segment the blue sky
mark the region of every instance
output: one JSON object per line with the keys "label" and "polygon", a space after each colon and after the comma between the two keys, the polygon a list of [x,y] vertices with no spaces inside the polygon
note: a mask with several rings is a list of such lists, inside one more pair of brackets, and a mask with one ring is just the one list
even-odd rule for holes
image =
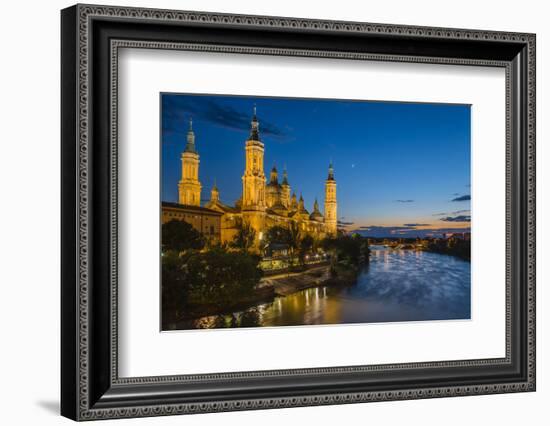
{"label": "blue sky", "polygon": [[223,202],[232,205],[241,193],[241,178],[244,167],[244,145],[249,132],[253,106],[256,104],[261,138],[265,146],[265,169],[266,177],[275,163],[281,177],[285,165],[292,190],[303,195],[307,208],[311,211],[315,197],[323,207],[324,187],[329,161],[333,162],[337,187],[339,221],[349,230],[358,230],[367,236],[420,236],[458,229],[470,230],[470,105],[459,105],[283,98],[272,98],[206,95],[161,94],[162,198],[166,201],[177,201],[177,185],[181,171],[180,155],[185,146],[189,118],[192,117],[200,163],[199,175],[203,186],[202,199],[207,202],[215,179]]}

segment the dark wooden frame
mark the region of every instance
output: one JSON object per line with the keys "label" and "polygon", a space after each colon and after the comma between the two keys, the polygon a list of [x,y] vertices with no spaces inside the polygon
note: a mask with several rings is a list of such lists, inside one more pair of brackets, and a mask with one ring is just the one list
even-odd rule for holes
{"label": "dark wooden frame", "polygon": [[[62,272],[61,411],[64,416],[77,420],[236,410],[525,391],[535,391],[535,35],[528,34],[235,15],[84,5],[76,5],[61,12],[62,84]],[[333,57],[347,59],[460,64],[505,67],[507,77],[507,257],[507,348],[506,358],[371,366],[326,367],[321,369],[283,370],[187,376],[119,378],[117,373],[116,200],[116,60],[117,49],[124,46],[169,49],[219,50],[240,53]]]}

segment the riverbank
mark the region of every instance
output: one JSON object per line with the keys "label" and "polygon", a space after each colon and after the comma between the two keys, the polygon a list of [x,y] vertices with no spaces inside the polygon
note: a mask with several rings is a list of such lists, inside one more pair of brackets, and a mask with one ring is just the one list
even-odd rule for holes
{"label": "riverbank", "polygon": [[465,261],[470,262],[471,260],[470,250],[468,246],[468,249],[461,249],[459,250],[442,248],[430,249],[431,248],[422,249],[422,251],[446,255],[459,258]]}
{"label": "riverbank", "polygon": [[358,274],[356,270],[337,265],[334,267],[332,273],[330,265],[323,265],[321,266],[316,266],[300,272],[291,272],[268,276],[261,279],[254,292],[248,295],[241,297],[233,303],[222,306],[211,304],[205,304],[187,309],[185,314],[178,319],[178,321],[187,321],[215,315],[224,315],[245,310],[264,303],[269,303],[274,301],[276,297],[284,297],[309,288],[324,286],[343,286],[352,285],[355,281]]}
{"label": "riverbank", "polygon": [[411,245],[399,245],[401,246],[387,247],[391,250],[396,250],[419,251],[446,255],[456,257],[466,261],[470,262],[470,250],[469,246],[465,248],[461,246],[458,248],[453,247],[449,248],[445,246],[440,247],[438,246],[422,247],[418,247]]}
{"label": "riverbank", "polygon": [[301,290],[321,285],[325,285],[326,282],[330,280],[330,265],[323,265],[325,266],[315,267],[302,272],[292,273],[284,273],[262,278],[258,287],[261,288],[269,287],[273,288],[274,294],[277,296],[286,296]]}
{"label": "riverbank", "polygon": [[241,297],[232,303],[221,306],[216,304],[205,304],[197,305],[187,308],[184,314],[179,317],[177,321],[182,321],[191,320],[214,315],[222,315],[244,310],[257,305],[264,303],[272,302],[276,295],[273,287],[267,286],[262,287],[257,287],[253,293]]}

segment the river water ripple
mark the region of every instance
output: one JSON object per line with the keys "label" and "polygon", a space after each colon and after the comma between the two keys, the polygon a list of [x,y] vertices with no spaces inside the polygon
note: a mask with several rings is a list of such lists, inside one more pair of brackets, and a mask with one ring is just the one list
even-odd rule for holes
{"label": "river water ripple", "polygon": [[392,250],[382,246],[371,246],[370,264],[361,272],[355,285],[347,288],[320,287],[307,289],[284,297],[279,297],[273,302],[230,315],[208,317],[186,324],[183,328],[249,327],[357,323],[462,319],[470,319],[470,262],[446,255],[412,250]]}

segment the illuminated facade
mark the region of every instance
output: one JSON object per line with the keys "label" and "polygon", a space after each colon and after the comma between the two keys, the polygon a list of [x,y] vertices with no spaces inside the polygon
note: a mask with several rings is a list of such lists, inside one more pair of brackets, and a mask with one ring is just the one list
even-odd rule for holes
{"label": "illuminated facade", "polygon": [[[232,240],[242,222],[248,223],[255,230],[256,246],[260,243],[267,229],[274,226],[288,227],[291,222],[295,223],[303,235],[309,234],[317,240],[337,233],[337,195],[333,168],[331,163],[325,185],[324,216],[319,209],[319,203],[315,200],[311,214],[306,208],[303,197],[297,198],[295,193],[291,191],[287,171],[284,172],[280,183],[277,168],[273,167],[267,180],[264,171],[264,144],[260,138],[259,122],[254,108],[250,134],[245,143],[245,163],[242,178],[242,196],[232,205],[221,203],[220,194],[216,184],[212,187],[210,198],[203,208],[221,213],[220,236],[222,242],[228,242]],[[195,136],[190,123],[186,147],[182,156],[182,177],[178,184],[179,204],[200,207],[201,184],[198,177],[199,155],[195,145]]]}
{"label": "illuminated facade", "polygon": [[195,136],[192,127],[192,121],[189,122],[189,130],[187,134],[187,142],[186,147],[181,156],[182,168],[181,179],[178,184],[179,204],[194,206],[200,206],[201,186],[198,175],[200,159],[199,155],[195,148]]}
{"label": "illuminated facade", "polygon": [[211,210],[207,208],[198,206],[184,205],[178,203],[162,202],[162,215],[161,220],[163,224],[173,220],[182,220],[192,225],[194,229],[201,233],[205,237],[207,241],[216,243],[221,241],[221,217],[223,216],[220,212]]}

